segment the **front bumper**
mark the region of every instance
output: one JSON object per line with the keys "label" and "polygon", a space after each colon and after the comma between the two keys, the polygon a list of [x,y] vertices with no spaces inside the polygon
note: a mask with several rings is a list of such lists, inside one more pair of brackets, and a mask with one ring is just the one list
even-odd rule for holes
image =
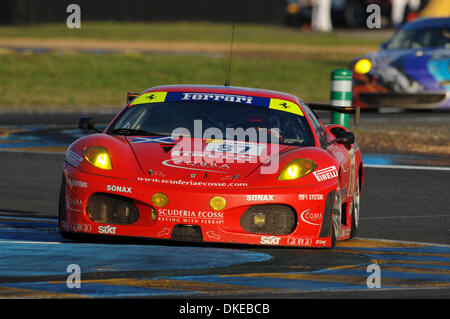
{"label": "front bumper", "polygon": [[[66,192],[65,197],[66,206],[65,215],[60,221],[60,230],[67,232],[140,237],[189,241],[196,241],[305,247],[331,247],[330,219],[326,212],[331,209],[337,180],[330,180],[303,187],[281,187],[265,188],[248,186],[224,187],[189,187],[164,183],[149,182],[147,178],[139,178],[135,181],[87,174],[65,163]],[[131,199],[139,211],[138,216],[129,224],[116,224],[92,219],[92,206],[88,201],[96,194]],[[272,218],[268,215],[262,216],[265,212],[277,207],[292,211],[294,215],[294,223],[288,233],[277,230],[269,234],[264,227],[262,232],[257,230],[262,220],[266,222]],[[220,211],[215,211],[209,207],[210,198],[219,195],[226,199],[226,207]],[[152,195],[158,192],[166,194],[170,200],[165,207],[155,207],[152,203]],[[248,223],[257,222],[257,226],[248,228]],[[265,208],[259,213],[258,208]],[[247,218],[243,222],[245,214]]]}

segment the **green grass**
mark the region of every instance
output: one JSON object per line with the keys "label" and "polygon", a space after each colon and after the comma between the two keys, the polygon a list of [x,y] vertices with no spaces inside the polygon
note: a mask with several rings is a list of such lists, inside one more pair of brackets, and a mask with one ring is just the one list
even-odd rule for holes
{"label": "green grass", "polygon": [[[34,55],[12,54],[0,55],[0,110],[14,109],[71,108],[98,107],[121,108],[127,91],[141,91],[152,86],[166,84],[224,84],[227,60],[225,56],[220,57],[150,54],[145,55],[95,54],[81,53],[69,54],[48,53]],[[305,33],[285,27],[254,25],[237,25],[235,43],[273,44],[280,45],[280,51],[261,56],[257,54],[237,55],[233,58],[231,78],[232,85],[270,89],[292,93],[310,101],[329,101],[330,77],[331,70],[340,67],[346,67],[353,56],[352,49],[366,45],[370,48],[375,47],[385,40],[387,36],[369,31],[365,33],[336,31],[331,33]],[[226,43],[230,41],[231,25],[207,23],[140,23],[82,22],[82,29],[68,29],[64,23],[17,27],[5,26],[0,27],[0,38],[65,38],[109,40],[163,41],[188,41]],[[282,44],[297,44],[329,47],[319,54],[291,55],[284,55]],[[329,50],[330,45],[350,48],[345,54]]]}
{"label": "green grass", "polygon": [[[55,107],[122,107],[127,91],[140,91],[153,86],[165,84],[204,84],[223,85],[225,81],[226,58],[151,55],[129,56],[114,54],[101,55],[87,54],[63,55],[51,54],[25,56],[19,55],[8,55],[0,56],[0,108],[4,109],[31,106],[37,110],[40,106]],[[231,85],[270,89],[293,93],[307,100],[325,101],[329,99],[329,74],[334,68],[346,66],[347,60],[323,61],[283,60],[235,58],[232,65]]]}

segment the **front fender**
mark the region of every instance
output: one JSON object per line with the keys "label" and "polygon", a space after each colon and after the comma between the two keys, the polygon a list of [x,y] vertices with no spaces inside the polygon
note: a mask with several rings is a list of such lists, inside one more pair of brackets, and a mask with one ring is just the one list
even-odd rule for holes
{"label": "front fender", "polygon": [[[337,177],[340,166],[340,162],[325,150],[315,147],[310,147],[300,148],[294,147],[272,158],[270,163],[265,162],[248,176],[246,180],[250,184],[257,184],[262,187],[288,187],[311,186],[324,182],[328,182],[337,183]],[[294,159],[308,159],[314,161],[317,165],[316,169],[307,175],[294,180],[284,181],[277,180],[277,178],[284,167]],[[277,168],[272,174],[265,174],[263,168],[270,165]]]}
{"label": "front fender", "polygon": [[[102,133],[99,133],[80,138],[70,145],[66,154],[66,158],[65,162],[83,172],[97,175],[127,179],[135,179],[142,175],[142,171],[132,150],[125,138],[122,136],[113,136]],[[106,170],[95,167],[86,161],[83,156],[83,150],[90,146],[102,146],[107,149],[111,159],[112,165],[112,170]]]}

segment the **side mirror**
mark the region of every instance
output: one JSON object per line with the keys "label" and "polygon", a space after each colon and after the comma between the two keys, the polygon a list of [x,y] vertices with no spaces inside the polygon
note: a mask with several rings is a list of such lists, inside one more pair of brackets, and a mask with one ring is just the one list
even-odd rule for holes
{"label": "side mirror", "polygon": [[343,144],[347,147],[350,147],[350,145],[354,144],[355,140],[355,138],[354,133],[347,131],[343,131],[343,130],[335,133],[336,137],[337,138],[321,146],[324,149],[331,145],[336,143]]}
{"label": "side mirror", "polygon": [[389,43],[389,41],[387,41],[382,43],[381,42],[380,49],[382,50],[386,50]]}
{"label": "side mirror", "polygon": [[343,144],[347,146],[354,144],[355,140],[355,138],[354,133],[347,131],[342,131],[338,133],[336,137],[337,137],[337,142]]}
{"label": "side mirror", "polygon": [[100,130],[96,128],[92,117],[90,116],[83,116],[78,119],[78,121],[77,125],[79,129],[87,130],[90,131],[101,132]]}

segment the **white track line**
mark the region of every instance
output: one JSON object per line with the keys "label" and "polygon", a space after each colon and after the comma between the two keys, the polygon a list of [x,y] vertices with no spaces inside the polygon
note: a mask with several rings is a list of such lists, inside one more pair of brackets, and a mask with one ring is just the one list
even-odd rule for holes
{"label": "white track line", "polygon": [[30,217],[12,216],[0,216],[0,220],[11,220],[16,221],[35,222],[47,222],[56,223],[58,222],[57,218],[52,219],[50,218],[46,218]]}
{"label": "white track line", "polygon": [[370,164],[363,164],[363,167],[376,168],[400,169],[422,170],[431,170],[446,171],[450,171],[450,167],[446,167],[428,166],[423,166],[403,165],[390,165]]}
{"label": "white track line", "polygon": [[402,219],[421,218],[433,218],[450,217],[450,215],[448,214],[442,214],[440,215],[421,215],[413,216],[415,215],[407,216],[384,216],[364,217],[360,217],[360,219],[368,220],[383,219]]}
{"label": "white track line", "polygon": [[57,242],[39,241],[14,241],[0,240],[0,244],[62,244],[62,242]]}
{"label": "white track line", "polygon": [[410,244],[413,245],[433,246],[441,247],[450,248],[450,245],[445,244],[431,243],[421,242],[409,241],[397,240],[381,239],[369,238],[355,237],[355,239],[365,241],[365,240],[370,241],[378,241],[390,243]]}

